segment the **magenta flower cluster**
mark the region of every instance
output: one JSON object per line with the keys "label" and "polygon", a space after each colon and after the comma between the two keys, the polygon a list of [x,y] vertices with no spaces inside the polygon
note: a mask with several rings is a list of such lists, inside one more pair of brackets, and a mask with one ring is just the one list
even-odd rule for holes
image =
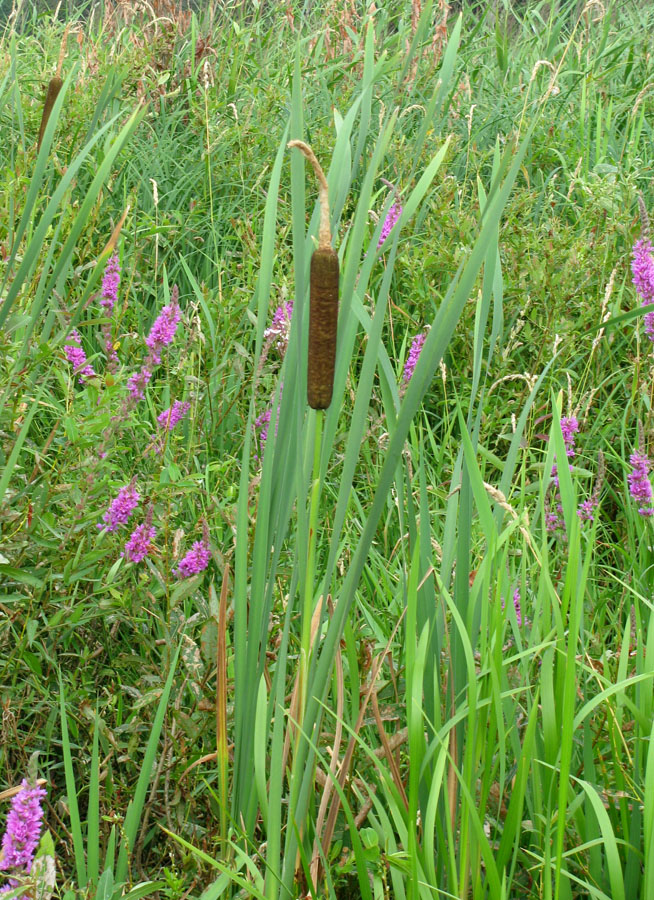
{"label": "magenta flower cluster", "polygon": [[[566,455],[570,460],[574,458],[575,452],[575,435],[579,429],[579,422],[575,416],[561,418],[561,429],[565,445]],[[556,462],[552,468],[551,476],[556,487],[559,488],[559,481],[557,465]],[[572,471],[572,466],[570,465],[570,471]]]}
{"label": "magenta flower cluster", "polygon": [[[43,815],[42,801],[46,795],[45,789],[37,785],[31,786],[25,778],[21,784],[21,789],[13,798],[7,820],[5,833],[2,841],[0,859],[0,870],[17,870],[15,874],[30,874],[41,831]],[[8,887],[2,888],[3,892],[18,887],[18,882],[14,879],[10,879]]]}
{"label": "magenta flower cluster", "polygon": [[274,344],[283,358],[287,350],[290,332],[290,328],[293,310],[293,303],[289,300],[279,305],[275,311],[271,324],[264,332],[264,339],[268,345]]}
{"label": "magenta flower cluster", "polygon": [[85,352],[81,345],[81,336],[77,330],[73,329],[69,336],[69,343],[64,346],[64,352],[68,361],[79,375],[79,383],[84,384],[86,378],[94,377],[96,373],[91,365],[87,363],[87,357]]}
{"label": "magenta flower cluster", "polygon": [[398,202],[393,203],[388,212],[382,226],[382,230],[378,242],[378,248],[384,244],[402,214],[403,208]]}
{"label": "magenta flower cluster", "polygon": [[[255,428],[258,432],[258,436],[261,456],[262,458],[269,431],[270,424],[272,417],[272,410],[274,398],[268,406],[257,418],[254,423]],[[283,383],[280,388],[276,413],[275,432],[276,436],[277,432],[279,420],[279,415],[281,404],[281,397],[283,389]],[[255,459],[259,458],[255,454]]]}
{"label": "magenta flower cluster", "polygon": [[[119,527],[126,525],[141,498],[132,481],[130,484],[122,488],[105,513],[97,527],[112,533],[117,531]],[[152,525],[152,507],[150,507],[145,520],[142,524],[136,527],[126,542],[122,555],[125,558],[135,563],[141,562],[151,551],[153,542],[156,535],[156,530]]]}
{"label": "magenta flower cluster", "polygon": [[271,407],[269,407],[259,415],[255,421],[255,426],[259,431],[259,437],[261,453],[263,453],[268,434],[271,417]]}
{"label": "magenta flower cluster", "polygon": [[[178,287],[173,286],[170,303],[163,307],[145,340],[148,352],[140,368],[130,376],[127,382],[127,394],[118,415],[112,417],[112,425],[103,432],[103,440],[98,450],[99,459],[107,457],[106,444],[118,423],[125,420],[138,401],[142,399],[155,367],[161,363],[163,350],[173,341],[181,318]],[[127,525],[141,499],[134,480],[122,487],[109,505],[97,527],[112,533]],[[133,563],[141,563],[153,550],[157,532],[152,523],[153,508],[150,504],[144,520],[134,528],[125,543],[122,556]],[[115,253],[108,259],[102,282],[100,306],[109,320],[113,314],[117,303],[120,280],[120,266],[118,257]],[[177,574],[182,578],[205,570],[209,561],[209,534],[205,524],[203,533],[204,539],[195,543],[178,565]],[[80,374],[80,382],[96,374],[87,362],[78,332],[72,331],[69,343],[65,348],[66,356]],[[157,416],[158,425],[163,431],[172,431],[189,412],[191,403],[175,400],[170,407]],[[111,337],[111,324],[104,321],[102,328],[109,369],[117,360]],[[281,330],[285,320],[290,320],[293,304],[286,304],[282,313],[277,314],[272,326],[281,340]],[[154,447],[163,449],[163,438],[153,436]]]}
{"label": "magenta flower cluster", "polygon": [[[107,262],[102,283],[100,305],[104,310],[108,318],[112,317],[118,298],[118,290],[120,282],[120,268],[118,256],[114,253]],[[107,361],[107,367],[112,373],[118,370],[118,357],[113,345],[110,323],[104,322],[101,327]]]}
{"label": "magenta flower cluster", "polygon": [[[554,506],[547,509],[545,515],[545,523],[548,531],[553,532],[564,528],[558,471],[556,462],[552,468],[551,475],[554,486]],[[575,444],[576,438],[580,426],[576,416],[561,418],[561,429],[565,446],[566,456],[570,462],[574,458],[576,450]],[[601,491],[603,475],[603,464],[600,466],[602,473],[598,473],[596,484],[591,497],[582,502],[577,510],[577,514],[581,521],[593,522]],[[569,461],[569,468],[572,472],[572,466]]]}
{"label": "magenta flower cluster", "polygon": [[163,412],[157,417],[157,421],[160,427],[172,431],[176,426],[186,415],[190,409],[190,403],[175,400],[172,406]]}
{"label": "magenta flower cluster", "polygon": [[205,540],[194,542],[191,548],[179,562],[176,571],[179,577],[185,578],[199,573],[206,569],[210,560],[210,553],[208,545]]}
{"label": "magenta flower cluster", "polygon": [[132,402],[135,403],[144,398],[146,387],[152,376],[152,371],[155,366],[160,364],[162,350],[173,341],[178,325],[181,319],[181,312],[178,301],[178,289],[176,285],[172,291],[170,304],[164,306],[152,327],[146,341],[149,352],[143,364],[138,372],[132,374],[128,380],[127,386]]}
{"label": "magenta flower cluster", "polygon": [[408,384],[413,374],[421,353],[425,341],[427,336],[427,332],[421,332],[413,339],[406,362],[404,367],[402,379],[405,385]]}
{"label": "magenta flower cluster", "polygon": [[169,305],[164,306],[154,323],[148,336],[146,342],[152,356],[153,361],[158,365],[161,361],[161,353],[164,347],[168,346],[173,341],[177,327],[181,319],[181,313],[176,292],[174,292]]}
{"label": "magenta flower cluster", "polygon": [[[654,249],[649,239],[640,239],[634,243],[632,265],[633,283],[644,307],[648,307],[654,304]],[[648,312],[644,317],[644,330],[650,341],[654,342],[654,307],[652,312]]]}
{"label": "magenta flower cluster", "polygon": [[632,469],[628,476],[628,483],[631,496],[633,500],[640,504],[638,511],[640,515],[648,517],[654,515],[653,496],[652,486],[649,478],[650,466],[649,458],[644,452],[634,451],[629,458]]}
{"label": "magenta flower cluster", "polygon": [[[517,621],[517,623],[519,626],[523,623],[521,607],[521,598],[519,588],[516,588],[513,594],[513,603]],[[505,606],[504,600],[502,600],[502,610]]]}
{"label": "magenta flower cluster", "polygon": [[120,282],[120,268],[118,256],[114,254],[109,259],[105,268],[102,284],[100,305],[105,311],[109,317],[112,315],[118,298],[118,290]]}
{"label": "magenta flower cluster", "polygon": [[137,506],[140,500],[140,495],[133,482],[119,490],[118,494],[111,503],[108,509],[102,517],[102,521],[96,526],[100,529],[105,529],[109,532],[114,532],[121,526],[125,525],[134,510]]}
{"label": "magenta flower cluster", "polygon": [[152,543],[156,536],[156,530],[148,519],[135,529],[127,541],[122,555],[134,563],[139,563],[148,556],[152,548]]}

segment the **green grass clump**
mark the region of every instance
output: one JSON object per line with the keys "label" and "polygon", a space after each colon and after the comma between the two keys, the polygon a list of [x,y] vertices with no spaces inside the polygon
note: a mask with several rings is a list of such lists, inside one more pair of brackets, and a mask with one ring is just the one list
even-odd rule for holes
{"label": "green grass clump", "polygon": [[[1,192],[0,237],[0,824],[8,794],[28,773],[45,779],[48,795],[42,856],[54,858],[57,896],[336,898],[654,898],[654,804],[651,520],[630,497],[631,455],[652,453],[652,353],[630,267],[633,243],[645,232],[637,201],[651,212],[653,74],[648,42],[654,16],[648,4],[520,4],[486,7],[392,1],[377,11],[355,3],[217,4],[194,13],[162,0],[149,6],[100,5],[66,22],[21,3],[0,32]],[[326,219],[338,246],[338,334],[329,405],[315,412],[306,404],[311,260]],[[322,216],[300,154],[286,150],[289,141],[308,141],[324,167],[329,190]],[[45,90],[55,70],[63,82],[39,137]]]}

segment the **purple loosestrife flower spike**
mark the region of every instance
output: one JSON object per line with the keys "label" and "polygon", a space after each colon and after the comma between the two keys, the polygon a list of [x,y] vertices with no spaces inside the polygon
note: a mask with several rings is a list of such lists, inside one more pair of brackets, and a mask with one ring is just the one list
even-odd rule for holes
{"label": "purple loosestrife flower spike", "polygon": [[574,457],[575,451],[575,435],[579,429],[579,422],[575,416],[563,417],[561,420],[561,428],[566,448],[566,454],[570,459]]}
{"label": "purple loosestrife flower spike", "polygon": [[293,302],[287,301],[279,305],[275,311],[271,324],[264,332],[264,340],[270,345],[274,343],[282,358],[285,354],[288,344],[293,308]]}
{"label": "purple loosestrife flower spike", "polygon": [[582,521],[594,522],[594,515],[597,503],[593,496],[591,497],[582,502],[582,503],[577,511],[577,514]]}
{"label": "purple loosestrife flower spike", "polygon": [[139,563],[150,553],[156,534],[156,529],[146,520],[134,530],[127,541],[122,556],[135,563]]}
{"label": "purple loosestrife flower spike", "polygon": [[13,798],[7,820],[6,830],[2,842],[2,854],[0,862],[0,869],[5,870],[16,868],[23,869],[27,875],[30,871],[40,836],[43,813],[41,802],[46,795],[45,789],[37,785],[31,786],[25,778],[21,785],[21,789]]}
{"label": "purple loosestrife flower spike", "polygon": [[[633,282],[644,307],[648,307],[654,304],[654,249],[649,239],[645,238],[634,243],[632,264]],[[643,328],[650,341],[654,342],[654,307],[652,312],[648,312],[643,319]]]}
{"label": "purple loosestrife flower spike", "polygon": [[207,568],[210,558],[210,551],[205,541],[196,541],[192,547],[180,561],[176,570],[176,574],[181,578],[188,577],[199,573]]}
{"label": "purple loosestrife flower spike", "polygon": [[[575,435],[579,429],[579,423],[576,416],[570,417],[562,417],[561,422],[561,428],[566,450],[566,454],[569,459],[573,459],[575,452]],[[559,486],[559,481],[557,464],[555,462],[552,467],[551,477],[558,490]],[[571,472],[573,466],[568,465]]]}
{"label": "purple loosestrife flower spike", "polygon": [[427,336],[426,332],[422,332],[413,339],[410,349],[408,357],[405,364],[402,377],[405,385],[409,382],[413,374],[425,341]]}
{"label": "purple loosestrife flower spike", "polygon": [[653,256],[654,248],[649,240],[641,239],[635,242],[633,249],[632,270],[633,280],[636,290],[644,305],[648,305],[654,302],[654,260]]}
{"label": "purple loosestrife flower spike", "polygon": [[[270,423],[272,418],[272,403],[258,416],[254,424],[255,428],[259,430],[259,439],[261,456],[263,454],[266,441],[268,436]],[[277,435],[281,402],[281,398],[283,390],[283,382],[280,386],[277,410],[276,409],[275,435]],[[255,454],[255,459],[259,458]]]}
{"label": "purple loosestrife flower spike", "polygon": [[132,482],[128,485],[120,489],[118,494],[102,517],[102,522],[96,526],[100,529],[106,528],[107,532],[115,532],[119,526],[125,525],[133,511],[139,503],[140,495]]}
{"label": "purple loosestrife flower spike", "polygon": [[514,592],[513,597],[514,608],[518,625],[522,625],[521,600],[520,593],[517,587]]}
{"label": "purple loosestrife flower spike", "polygon": [[637,503],[642,504],[637,511],[643,516],[650,516],[654,515],[654,508],[652,505],[653,493],[651,483],[649,478],[650,462],[647,455],[638,451],[634,451],[630,457],[630,463],[634,470],[628,476],[628,481],[630,493],[632,497]]}
{"label": "purple loosestrife flower spike", "polygon": [[190,402],[182,402],[175,400],[172,406],[163,412],[157,417],[157,421],[160,427],[166,428],[171,432],[175,427],[186,415],[190,408]]}
{"label": "purple loosestrife flower spike", "polygon": [[605,459],[602,451],[598,451],[598,468],[595,483],[591,497],[584,501],[577,511],[579,518],[584,521],[594,522],[595,512],[598,506],[605,475]]}
{"label": "purple loosestrife flower spike", "polygon": [[118,296],[118,289],[120,282],[120,267],[117,254],[113,254],[109,259],[106,266],[102,282],[100,306],[104,309],[109,317],[112,315]]}
{"label": "purple loosestrife flower spike", "polygon": [[152,376],[151,370],[144,364],[138,372],[131,375],[127,382],[127,388],[131,396],[132,400],[136,402],[142,399],[145,395],[145,389]]}
{"label": "purple loosestrife flower spike", "polygon": [[402,214],[403,208],[400,203],[394,202],[391,206],[387,214],[383,224],[381,233],[378,242],[378,248],[382,246],[387,239],[390,233]]}
{"label": "purple loosestrife flower spike", "polygon": [[[120,281],[120,267],[118,257],[115,253],[108,261],[105,270],[102,283],[100,304],[108,318],[112,316],[118,296],[118,289]],[[101,327],[107,360],[107,368],[113,373],[117,372],[119,360],[113,344],[110,324],[105,322]]]}
{"label": "purple loosestrife flower spike", "polygon": [[269,426],[271,418],[271,409],[269,406],[264,412],[259,415],[255,421],[255,427],[259,429],[259,437],[262,453],[267,439]]}
{"label": "purple loosestrife flower spike", "polygon": [[161,350],[173,341],[177,327],[181,319],[181,312],[178,302],[178,290],[175,285],[172,292],[170,305],[165,305],[154,323],[146,340],[150,353],[155,364],[159,364],[161,360]]}
{"label": "purple loosestrife flower spike", "polygon": [[81,337],[78,331],[74,329],[69,336],[69,343],[64,346],[64,352],[68,361],[79,374],[79,382],[83,385],[86,378],[93,377],[96,375],[91,365],[87,363],[86,353],[81,346]]}

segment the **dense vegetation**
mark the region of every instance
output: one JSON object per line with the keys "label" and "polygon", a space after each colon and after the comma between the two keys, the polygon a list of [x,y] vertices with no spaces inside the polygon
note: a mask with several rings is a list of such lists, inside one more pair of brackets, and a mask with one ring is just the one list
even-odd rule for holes
{"label": "dense vegetation", "polygon": [[[167,3],[107,3],[67,22],[19,3],[0,32],[0,612],[0,790],[43,778],[48,836],[40,851],[56,861],[56,896],[336,898],[654,898],[654,569],[648,450],[653,440],[651,328],[640,302],[654,300],[654,261],[641,246],[641,287],[632,284],[632,245],[646,233],[652,190],[654,70],[650,43],[654,14],[650,4],[552,2],[453,7],[431,2],[219,3],[196,14]],[[290,140],[307,140],[327,174],[334,245],[340,260],[340,307],[333,400],[324,414],[306,407],[309,267],[319,223],[315,175]],[[46,89],[57,73],[63,81],[37,149]],[[19,895],[45,883],[39,866]],[[3,825],[10,796],[0,793]]]}

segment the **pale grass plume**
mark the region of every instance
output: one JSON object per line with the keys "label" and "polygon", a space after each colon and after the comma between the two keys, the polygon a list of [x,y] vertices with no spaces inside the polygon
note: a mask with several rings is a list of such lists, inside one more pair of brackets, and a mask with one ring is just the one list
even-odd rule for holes
{"label": "pale grass plume", "polygon": [[565,199],[569,202],[571,198],[573,192],[576,185],[576,182],[580,172],[583,160],[583,156],[580,156],[572,176],[570,182],[569,188]]}
{"label": "pale grass plume", "polygon": [[520,514],[513,508],[502,491],[487,482],[484,482],[484,487],[488,495],[504,510],[509,513],[513,520],[519,523],[518,527],[535,557],[539,557],[532,541],[531,535],[529,531],[530,525],[527,509],[523,509]]}
{"label": "pale grass plume", "polygon": [[504,376],[496,380],[489,389],[487,397],[493,392],[496,387],[503,383],[513,381],[523,381],[526,383],[529,390],[531,392],[537,380],[537,376],[526,373],[516,373]]}
{"label": "pale grass plume", "polygon": [[[613,289],[618,266],[616,265],[613,269],[609,278],[604,294],[600,311],[600,320],[603,325],[607,322],[611,314],[608,308],[609,302]],[[604,335],[605,330],[602,326],[598,331],[593,341],[591,349],[590,357],[592,357],[597,347]]]}
{"label": "pale grass plume", "polygon": [[654,86],[654,82],[650,82],[642,88],[637,96],[632,109],[631,114],[633,116],[635,115],[640,105],[647,94]]}

